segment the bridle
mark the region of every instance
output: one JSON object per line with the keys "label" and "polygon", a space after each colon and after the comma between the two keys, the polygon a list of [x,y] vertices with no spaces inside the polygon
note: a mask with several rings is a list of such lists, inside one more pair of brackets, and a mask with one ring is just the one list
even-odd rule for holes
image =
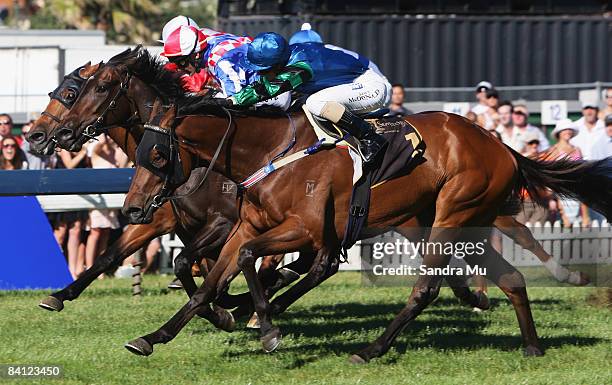
{"label": "bridle", "polygon": [[[105,132],[112,127],[137,124],[140,120],[137,115],[137,108],[134,115],[132,115],[125,123],[118,123],[111,125],[103,126],[104,119],[109,112],[116,109],[119,98],[127,94],[132,77],[132,73],[128,70],[125,79],[120,84],[119,88],[109,103],[95,120],[94,123],[86,126],[81,135],[90,139],[95,139],[95,137]],[[130,121],[134,119],[138,119],[138,121]],[[86,81],[93,79],[93,76]],[[131,99],[127,99],[132,103]]]}
{"label": "bridle", "polygon": [[[80,72],[86,67],[83,66],[78,68],[68,75],[64,76],[62,83],[54,90],[47,95],[53,100],[56,100],[66,107],[67,109],[71,109],[80,94],[81,89],[83,85],[87,80],[87,79],[80,76]],[[60,118],[45,110],[40,114],[48,117],[60,125],[62,120]],[[72,91],[76,95],[74,99],[70,100],[65,98],[61,95],[61,91],[65,89]]]}
{"label": "bridle", "polygon": [[[233,125],[233,118],[231,112],[227,109],[223,107],[224,112],[228,115],[228,125],[225,132],[220,141],[215,152],[208,165],[205,174],[196,185],[186,193],[171,195],[172,190],[177,186],[184,183],[187,180],[183,170],[183,165],[178,148],[179,143],[182,142],[189,145],[194,145],[183,140],[179,140],[176,135],[174,125],[171,125],[169,129],[162,128],[157,125],[148,123],[144,125],[145,129],[145,133],[138,147],[136,159],[136,164],[144,168],[163,179],[163,185],[159,192],[153,197],[149,206],[145,211],[145,218],[151,214],[151,211],[159,208],[167,201],[174,201],[178,199],[186,198],[194,193],[204,184],[219,156],[223,146]],[[169,147],[168,164],[165,168],[168,171],[163,173],[163,177],[159,176],[162,172],[151,165],[148,159],[149,147],[145,145],[149,141],[153,141],[154,143],[167,142]],[[153,137],[159,137],[160,135],[166,137],[162,140],[153,140]],[[161,121],[160,114],[152,119],[157,122]],[[145,138],[148,132],[150,138]]]}

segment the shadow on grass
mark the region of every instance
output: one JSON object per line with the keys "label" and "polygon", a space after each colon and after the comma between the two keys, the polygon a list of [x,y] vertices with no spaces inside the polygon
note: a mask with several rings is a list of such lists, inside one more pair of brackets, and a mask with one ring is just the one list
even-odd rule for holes
{"label": "shadow on grass", "polygon": [[[288,311],[275,320],[285,336],[296,336],[308,338],[309,342],[298,346],[282,347],[279,353],[289,355],[287,369],[297,368],[326,357],[351,354],[367,346],[373,339],[354,337],[362,331],[371,332],[380,335],[403,305],[399,303],[391,304],[376,304],[346,303],[331,307],[319,306],[310,307],[301,312]],[[421,349],[458,350],[473,350],[489,348],[505,351],[516,351],[517,357],[521,356],[520,350],[521,344],[520,332],[516,323],[516,334],[486,334],[482,332],[490,325],[490,318],[474,312],[469,308],[459,307],[454,299],[441,299],[426,311],[430,319],[412,321],[393,346],[400,353],[409,353],[413,350]],[[563,335],[540,339],[544,349],[561,347],[566,345],[581,346],[595,345],[607,340],[602,338]],[[254,356],[262,353],[256,351],[247,351],[238,347],[251,336],[259,336],[254,333],[245,333],[239,338],[235,338],[236,349],[225,353],[231,357]],[[561,303],[560,300],[548,300],[533,301],[545,305]],[[439,305],[455,305],[447,309]],[[347,337],[343,332],[353,333]],[[388,360],[383,362],[392,363]]]}

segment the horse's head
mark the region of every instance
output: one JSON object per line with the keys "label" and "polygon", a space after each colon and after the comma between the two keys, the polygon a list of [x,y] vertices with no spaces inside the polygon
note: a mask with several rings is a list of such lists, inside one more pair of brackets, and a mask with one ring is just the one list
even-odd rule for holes
{"label": "horse's head", "polygon": [[136,152],[136,171],[134,176],[122,210],[132,224],[151,223],[154,211],[162,205],[177,187],[185,183],[189,177],[192,169],[193,157],[185,148],[180,145],[173,128],[175,116],[175,109],[173,105],[169,108],[162,106],[162,102],[156,101],[150,116],[155,116],[145,127],[145,132]]}
{"label": "horse's head", "polygon": [[55,143],[54,136],[56,131],[61,125],[62,119],[67,115],[80,93],[83,85],[87,79],[98,70],[101,64],[92,65],[89,61],[88,63],[65,76],[61,84],[53,91],[49,95],[51,99],[46,108],[41,115],[33,124],[30,131],[26,135],[26,139],[30,142],[32,151],[42,155],[49,155],[54,151]]}

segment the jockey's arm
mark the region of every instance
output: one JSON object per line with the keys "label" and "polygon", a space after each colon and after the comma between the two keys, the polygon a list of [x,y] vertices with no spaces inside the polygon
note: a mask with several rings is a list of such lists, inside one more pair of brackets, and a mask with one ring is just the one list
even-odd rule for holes
{"label": "jockey's arm", "polygon": [[308,63],[304,62],[297,62],[284,68],[282,72],[272,79],[267,79],[264,75],[256,82],[244,88],[239,92],[229,98],[234,105],[245,106],[249,106],[269,99],[277,96],[285,92],[293,90],[311,79],[313,75],[312,69]]}

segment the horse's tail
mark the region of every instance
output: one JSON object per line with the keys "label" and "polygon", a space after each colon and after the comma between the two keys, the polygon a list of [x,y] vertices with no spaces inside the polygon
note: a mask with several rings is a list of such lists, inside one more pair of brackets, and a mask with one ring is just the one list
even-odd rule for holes
{"label": "horse's tail", "polygon": [[518,165],[519,176],[515,188],[515,192],[525,188],[534,201],[547,206],[543,192],[548,188],[560,196],[579,200],[595,210],[605,215],[608,220],[612,220],[612,157],[594,161],[562,159],[554,161],[538,160],[525,157],[509,148]]}

